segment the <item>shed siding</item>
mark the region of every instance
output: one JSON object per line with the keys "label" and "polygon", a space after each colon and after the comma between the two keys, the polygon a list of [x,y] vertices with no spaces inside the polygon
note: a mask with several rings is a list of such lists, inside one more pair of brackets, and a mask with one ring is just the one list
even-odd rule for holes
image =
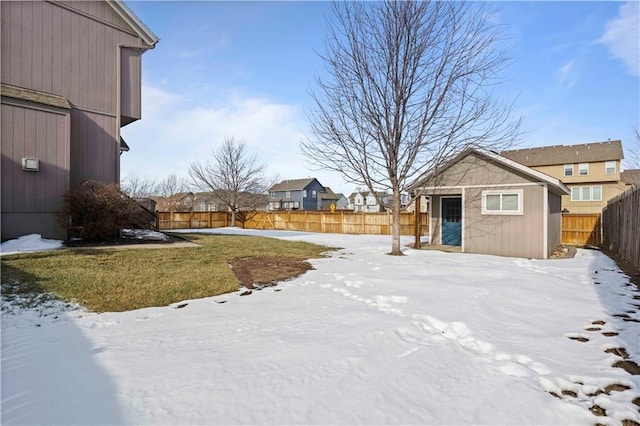
{"label": "shed siding", "polygon": [[562,231],[562,215],[561,196],[550,192],[548,194],[548,211],[547,256],[551,255],[555,249],[561,245]]}
{"label": "shed siding", "polygon": [[523,190],[523,215],[482,215],[482,195],[483,188],[466,188],[465,193],[465,206],[463,223],[465,240],[464,244],[465,252],[472,253],[480,253],[505,256],[541,258],[544,245],[543,236],[544,199],[542,186],[515,186],[501,187],[500,190]]}
{"label": "shed siding", "polygon": [[[69,188],[69,126],[70,121],[69,112],[58,108],[47,108],[41,105],[3,99],[1,120],[3,124],[1,133],[2,139],[2,240],[10,239],[24,234],[27,228],[30,234],[37,231],[47,238],[59,238],[64,235],[57,225],[57,212],[61,209],[63,195]],[[39,172],[22,171],[22,157],[36,157],[39,161]]]}

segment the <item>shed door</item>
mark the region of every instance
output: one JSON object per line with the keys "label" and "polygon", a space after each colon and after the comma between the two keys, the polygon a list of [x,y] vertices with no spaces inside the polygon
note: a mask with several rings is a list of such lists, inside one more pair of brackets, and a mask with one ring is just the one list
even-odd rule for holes
{"label": "shed door", "polygon": [[461,246],[461,224],[462,213],[461,206],[461,198],[442,198],[442,244],[444,245]]}

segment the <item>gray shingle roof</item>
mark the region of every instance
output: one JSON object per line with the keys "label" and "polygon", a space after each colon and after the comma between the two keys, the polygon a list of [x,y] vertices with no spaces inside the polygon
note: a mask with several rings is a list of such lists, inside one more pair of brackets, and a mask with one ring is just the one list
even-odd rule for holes
{"label": "gray shingle roof", "polygon": [[272,186],[269,190],[271,192],[292,191],[299,190],[303,190],[312,182],[317,179],[313,178],[307,178],[305,179],[301,179],[285,180],[279,183]]}
{"label": "gray shingle roof", "polygon": [[616,160],[624,159],[621,140],[573,145],[562,145],[511,150],[501,152],[500,155],[509,159],[530,167],[537,166],[582,163]]}
{"label": "gray shingle roof", "polygon": [[621,172],[620,178],[623,183],[628,184],[632,184],[638,182],[640,182],[640,169],[629,169]]}

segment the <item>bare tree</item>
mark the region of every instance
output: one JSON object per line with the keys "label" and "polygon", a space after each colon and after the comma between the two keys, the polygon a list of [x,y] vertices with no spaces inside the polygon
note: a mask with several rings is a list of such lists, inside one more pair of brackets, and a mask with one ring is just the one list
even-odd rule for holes
{"label": "bare tree", "polygon": [[124,178],[121,184],[121,188],[126,194],[132,198],[145,198],[155,194],[156,183],[153,179],[146,177],[141,177],[135,174],[131,173]]}
{"label": "bare tree", "polygon": [[634,136],[633,140],[626,149],[627,153],[625,160],[625,164],[626,168],[631,169],[640,169],[640,131],[638,128],[634,128]]}
{"label": "bare tree", "polygon": [[231,226],[236,226],[236,215],[240,208],[255,210],[257,203],[264,198],[264,193],[267,189],[264,176],[266,165],[257,163],[256,156],[249,156],[246,147],[246,141],[237,141],[232,137],[226,137],[221,147],[212,153],[212,157],[204,163],[195,162],[190,165],[189,173],[195,186],[203,190],[212,191],[217,198],[225,205],[232,215]]}
{"label": "bare tree", "polygon": [[170,197],[176,194],[188,191],[189,187],[188,182],[183,178],[177,176],[174,172],[159,182],[156,186],[155,191],[156,195],[163,197]]}
{"label": "bare tree", "polygon": [[347,182],[366,186],[373,194],[382,189],[391,191],[393,201],[392,254],[401,255],[399,218],[401,193],[405,187],[428,169],[441,163],[446,158],[472,145],[501,149],[513,140],[518,131],[520,121],[510,122],[511,104],[496,101],[491,90],[499,82],[498,73],[510,62],[504,50],[499,48],[503,35],[500,27],[491,23],[491,12],[481,5],[465,2],[426,1],[334,2],[335,21],[330,23],[326,54],[320,55],[326,64],[329,77],[317,79],[318,90],[312,94],[316,109],[310,112],[311,136],[302,142],[301,149],[316,168],[339,172]]}

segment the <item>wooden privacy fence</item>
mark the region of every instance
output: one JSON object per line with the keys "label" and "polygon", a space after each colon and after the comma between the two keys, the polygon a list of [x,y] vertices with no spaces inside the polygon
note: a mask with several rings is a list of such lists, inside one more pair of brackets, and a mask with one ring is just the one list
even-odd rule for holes
{"label": "wooden privacy fence", "polygon": [[[332,213],[323,211],[282,211],[266,212],[258,211],[244,223],[244,229],[280,230],[327,233],[391,235],[392,213],[361,213],[341,211]],[[231,226],[231,214],[226,212],[157,212],[159,230],[213,228]],[[415,213],[400,213],[400,235],[414,235],[415,229]],[[428,232],[428,213],[420,213],[420,234],[425,236]],[[236,226],[242,226],[241,222],[237,222]]]}
{"label": "wooden privacy fence", "polygon": [[602,231],[600,214],[562,214],[562,244],[583,246],[584,245],[592,245],[596,246],[601,244],[602,238]]}
{"label": "wooden privacy fence", "polygon": [[624,192],[611,199],[604,208],[602,217],[604,232],[603,244],[604,248],[616,253],[640,270],[640,183],[636,183]]}

